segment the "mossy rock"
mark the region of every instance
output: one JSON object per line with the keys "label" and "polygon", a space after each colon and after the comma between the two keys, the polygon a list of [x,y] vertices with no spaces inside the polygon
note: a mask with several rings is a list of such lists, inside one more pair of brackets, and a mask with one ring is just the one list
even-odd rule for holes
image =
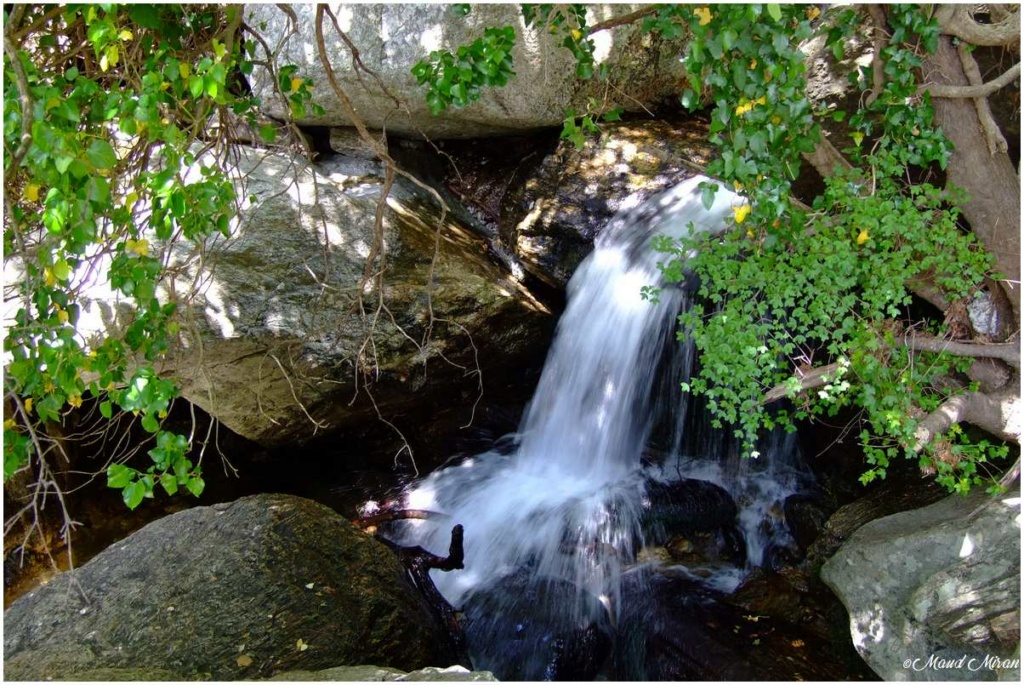
{"label": "mossy rock", "polygon": [[60,679],[99,669],[145,668],[172,672],[181,678],[254,679],[291,669],[316,670],[340,665],[373,663],[408,670],[431,664],[453,663],[446,635],[392,552],[323,505],[291,495],[257,495],[226,504],[191,509],[156,521],[109,548],[71,574],[67,573],[16,601],[4,614],[4,650],[9,676],[35,680]]}

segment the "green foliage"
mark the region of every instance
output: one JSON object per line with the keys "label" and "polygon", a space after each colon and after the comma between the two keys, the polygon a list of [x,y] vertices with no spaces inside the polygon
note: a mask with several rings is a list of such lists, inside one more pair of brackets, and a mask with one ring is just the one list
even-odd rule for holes
{"label": "green foliage", "polygon": [[[182,485],[196,496],[204,489],[199,467],[185,458],[189,440],[160,427],[179,391],[176,383],[159,375],[154,366],[179,332],[177,304],[157,298],[166,274],[168,246],[176,241],[195,242],[214,234],[227,235],[235,207],[235,190],[223,171],[198,153],[203,141],[208,151],[220,144],[208,136],[211,117],[239,116],[255,128],[257,100],[233,91],[231,79],[252,71],[255,42],[237,40],[240,6],[106,5],[6,7],[4,93],[5,268],[18,275],[4,295],[13,315],[6,321],[4,386],[10,412],[4,423],[4,479],[27,466],[35,453],[42,460],[43,423],[56,422],[90,395],[108,420],[117,411],[133,413],[156,443],[145,471],[117,463],[108,470],[108,484],[122,490],[126,504],[133,509],[160,482],[170,494]],[[105,282],[133,310],[120,335],[87,341],[77,329],[82,312],[79,294],[88,284]],[[281,69],[281,89],[297,112],[309,104],[311,81],[296,78],[293,66]]]}
{"label": "green foliage", "polygon": [[433,51],[428,60],[419,62],[411,69],[419,84],[427,86],[426,100],[432,112],[438,114],[450,105],[464,107],[479,99],[481,86],[504,86],[515,74],[513,70],[512,49],[515,39],[515,30],[510,26],[499,28],[488,28],[483,36],[469,45],[460,46],[454,55],[447,51]]}
{"label": "green foliage", "polygon": [[[684,269],[699,279],[702,302],[681,317],[681,336],[692,337],[700,353],[700,369],[683,390],[705,396],[717,426],[729,425],[751,450],[760,431],[780,425],[792,429],[796,420],[835,415],[842,407],[860,407],[865,427],[861,437],[869,467],[861,480],[882,479],[894,458],[915,457],[952,491],[980,483],[977,466],[1006,452],[987,443],[943,439],[916,451],[917,418],[934,409],[953,391],[936,389],[933,379],[962,370],[963,361],[929,353],[913,353],[899,343],[911,297],[907,284],[916,279],[933,281],[951,302],[971,295],[991,269],[991,258],[958,225],[952,193],[906,181],[912,167],[945,166],[952,146],[933,125],[930,97],[918,95],[919,50],[935,50],[939,29],[918,5],[887,6],[892,36],[881,54],[885,81],[875,84],[870,66],[851,76],[866,92],[848,121],[854,146],[845,151],[855,169],[832,176],[810,211],[793,203],[790,192],[804,153],[813,152],[820,138],[820,117],[843,121],[847,112],[814,111],[807,96],[805,57],[798,47],[819,29],[836,59],[843,59],[844,41],[859,31],[863,20],[855,7],[837,10],[823,23],[817,6],[770,4],[658,5],[642,19],[642,30],[688,41],[682,60],[688,79],[680,101],[689,111],[704,110],[710,121],[710,139],[721,151],[707,172],[744,197],[725,234],[655,242],[668,257],[662,268],[669,282],[684,280]],[[607,78],[606,68],[595,69],[585,5],[521,5],[527,26],[546,26],[576,58],[578,76]],[[590,134],[598,134],[603,105],[591,99],[586,112],[567,111],[561,137],[582,148]],[[794,369],[831,365],[823,384],[806,394]],[[782,411],[762,406],[763,394],[779,385],[787,389],[794,407]],[[703,188],[703,202],[710,207],[720,184],[710,183]],[[655,301],[659,290],[647,285],[642,294]]]}

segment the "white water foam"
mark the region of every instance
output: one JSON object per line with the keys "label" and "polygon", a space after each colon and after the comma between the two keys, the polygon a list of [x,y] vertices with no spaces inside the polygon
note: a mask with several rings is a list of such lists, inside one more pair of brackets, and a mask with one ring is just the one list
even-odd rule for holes
{"label": "white water foam", "polygon": [[[661,284],[658,262],[665,257],[650,248],[651,239],[660,232],[679,238],[690,230],[719,231],[741,197],[720,188],[711,209],[703,207],[699,183],[710,179],[695,176],[637,209],[618,215],[599,237],[592,254],[581,264],[568,286],[568,301],[535,394],[522,423],[513,454],[486,453],[430,475],[409,493],[407,507],[441,512],[465,528],[465,571],[433,575],[440,592],[456,607],[469,593],[521,568],[530,568],[538,575],[566,580],[596,596],[615,596],[617,578],[623,562],[632,558],[638,534],[644,486],[641,458],[656,418],[652,394],[667,341],[673,338],[684,293],[680,287],[666,287],[657,306],[641,298],[641,286]],[[419,520],[406,535],[406,541],[439,550],[446,548],[451,526]]]}

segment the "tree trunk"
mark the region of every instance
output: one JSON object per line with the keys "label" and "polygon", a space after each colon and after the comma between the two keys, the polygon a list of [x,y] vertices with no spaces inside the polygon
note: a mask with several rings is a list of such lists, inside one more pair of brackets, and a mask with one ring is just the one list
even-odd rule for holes
{"label": "tree trunk", "polygon": [[[964,216],[983,245],[994,257],[997,270],[1003,275],[1002,285],[1010,301],[1015,320],[1020,321],[1020,180],[1007,152],[990,153],[974,99],[959,97],[934,99],[936,122],[955,147],[948,166],[948,182],[966,191],[970,197],[962,206]],[[926,84],[964,86],[970,85],[959,56],[949,36],[941,36],[935,54],[926,58],[924,65],[924,80]]]}

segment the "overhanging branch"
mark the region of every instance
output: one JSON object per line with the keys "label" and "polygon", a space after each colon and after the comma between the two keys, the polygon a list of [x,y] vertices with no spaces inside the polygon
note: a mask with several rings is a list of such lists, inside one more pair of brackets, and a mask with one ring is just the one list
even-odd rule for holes
{"label": "overhanging branch", "polygon": [[978,85],[950,85],[924,84],[919,87],[919,92],[929,92],[933,97],[956,98],[969,98],[986,97],[1019,79],[1021,72],[1021,63],[1018,62],[1000,76],[986,83]]}
{"label": "overhanging branch", "polygon": [[1018,397],[999,397],[977,392],[968,392],[948,399],[938,408],[919,422],[915,435],[914,452],[920,452],[933,440],[950,429],[954,423],[964,422],[972,424],[1005,441],[1019,443],[1024,415],[1024,404]]}
{"label": "overhanging branch", "polygon": [[999,359],[1016,368],[1020,369],[1020,351],[1018,343],[976,343],[951,341],[929,336],[908,334],[899,342],[906,347],[918,351],[926,351],[939,353],[944,352],[956,356],[978,358],[988,358]]}
{"label": "overhanging branch", "polygon": [[[840,363],[833,363],[823,366],[814,368],[805,372],[798,372],[794,377],[799,380],[799,387],[797,394],[825,385],[832,379],[831,375],[839,369]],[[761,404],[768,404],[792,395],[792,389],[791,384],[782,383],[772,388],[762,397]]]}

